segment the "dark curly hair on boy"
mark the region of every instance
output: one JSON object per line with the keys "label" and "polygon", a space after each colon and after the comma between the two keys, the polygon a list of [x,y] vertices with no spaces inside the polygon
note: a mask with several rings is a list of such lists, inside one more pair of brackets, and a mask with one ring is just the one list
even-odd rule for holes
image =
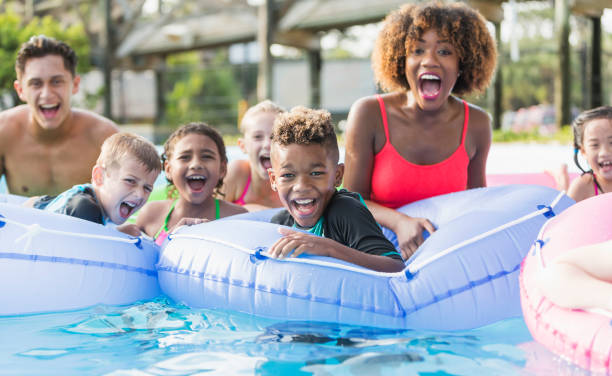
{"label": "dark curly hair on boy", "polygon": [[[172,158],[175,146],[178,141],[189,134],[199,134],[208,137],[216,144],[221,161],[221,163],[226,163],[228,162],[225,145],[222,137],[218,131],[204,122],[193,122],[181,126],[171,134],[164,144],[164,151],[161,157],[162,165],[168,160]],[[175,193],[175,188],[172,181],[167,176],[166,178],[171,189],[168,189],[168,198],[174,197]],[[221,197],[225,195],[219,191],[223,184],[223,178],[220,178],[215,188],[214,194]]]}
{"label": "dark curly hair on boy", "polygon": [[330,113],[325,110],[317,110],[299,106],[291,109],[291,111],[279,114],[275,119],[272,140],[272,142],[284,146],[292,144],[304,145],[319,144],[326,148],[330,156],[337,159],[339,154],[337,140]]}
{"label": "dark curly hair on boy", "polygon": [[15,67],[18,79],[20,79],[24,72],[26,63],[29,59],[43,57],[49,55],[55,55],[59,56],[63,59],[64,67],[72,74],[73,78],[76,74],[77,58],[76,54],[70,46],[63,42],[43,35],[37,35],[30,38],[28,42],[22,44],[17,56]]}
{"label": "dark curly hair on boy", "polygon": [[483,91],[489,84],[496,66],[497,52],[495,41],[487,28],[485,19],[479,13],[463,3],[442,4],[434,1],[422,4],[407,4],[389,14],[385,19],[381,30],[376,41],[372,55],[372,65],[376,81],[380,88],[388,92],[410,90],[405,71],[405,63],[407,55],[425,32],[432,29],[436,30],[441,38],[447,39],[456,50],[458,55],[460,74],[452,92],[459,95]]}

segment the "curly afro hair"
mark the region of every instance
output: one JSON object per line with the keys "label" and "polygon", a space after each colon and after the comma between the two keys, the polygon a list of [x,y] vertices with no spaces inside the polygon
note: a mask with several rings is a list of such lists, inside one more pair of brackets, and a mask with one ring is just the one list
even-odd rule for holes
{"label": "curly afro hair", "polygon": [[316,110],[300,106],[291,109],[291,111],[279,114],[275,120],[272,139],[273,143],[284,146],[292,144],[304,145],[319,144],[325,147],[330,156],[337,158],[339,154],[337,140],[330,113],[325,110]]}
{"label": "curly afro hair", "polygon": [[485,19],[475,10],[461,3],[444,4],[428,2],[423,4],[408,4],[389,14],[385,19],[381,30],[376,41],[372,55],[372,65],[377,84],[386,92],[410,90],[405,71],[405,62],[407,54],[422,35],[430,29],[436,30],[442,38],[448,39],[458,53],[460,74],[452,92],[458,95],[484,91],[489,84],[496,66],[497,52],[495,41],[487,28]]}

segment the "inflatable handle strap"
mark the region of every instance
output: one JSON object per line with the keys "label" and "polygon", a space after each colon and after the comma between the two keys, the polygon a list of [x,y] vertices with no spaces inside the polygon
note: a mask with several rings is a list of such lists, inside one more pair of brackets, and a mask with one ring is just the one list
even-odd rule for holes
{"label": "inflatable handle strap", "polygon": [[565,192],[560,192],[550,205],[551,206],[539,205],[537,210],[522,217],[506,223],[488,231],[465,240],[446,249],[434,255],[429,258],[419,262],[414,262],[409,265],[405,274],[406,278],[410,279],[420,270],[439,259],[453,252],[487,237],[542,214],[548,217],[552,213],[552,209],[560,200],[564,196]]}
{"label": "inflatable handle strap", "polygon": [[63,235],[76,237],[115,241],[120,242],[135,244],[137,248],[142,248],[141,239],[133,237],[127,238],[122,237],[82,233],[54,230],[45,228],[36,223],[30,225],[26,225],[22,223],[2,217],[0,228],[7,223],[19,226],[26,229],[26,232],[15,240],[15,242],[19,242],[27,238],[25,249],[28,249],[31,243],[32,238],[40,233],[45,232],[59,235]]}
{"label": "inflatable handle strap", "polygon": [[297,257],[291,257],[280,259],[272,259],[267,252],[265,252],[266,247],[259,247],[253,250],[225,240],[208,236],[185,234],[174,234],[173,239],[181,238],[201,240],[221,244],[252,255],[251,260],[255,263],[269,259],[280,262],[293,262],[330,267],[336,269],[341,269],[358,273],[390,278],[404,276],[404,272],[389,273],[376,271],[355,266],[340,264],[333,262]]}

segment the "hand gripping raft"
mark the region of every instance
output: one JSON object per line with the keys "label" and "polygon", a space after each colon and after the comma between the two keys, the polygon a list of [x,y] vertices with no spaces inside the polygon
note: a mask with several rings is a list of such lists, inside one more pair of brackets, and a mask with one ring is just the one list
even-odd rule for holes
{"label": "hand gripping raft", "polygon": [[[535,340],[539,342],[556,354],[590,371],[608,375],[612,374],[612,312],[573,310],[559,307],[542,295],[536,285],[538,276],[552,260],[569,250],[583,246],[599,243],[612,239],[612,193],[593,197],[580,202],[562,214],[546,223],[529,253],[525,258],[520,275],[521,300],[525,321]],[[588,295],[590,290],[583,293]]]}
{"label": "hand gripping raft", "polygon": [[180,229],[171,239],[162,253],[158,267],[160,286],[167,295],[179,302],[195,307],[230,309],[273,318],[321,321],[393,328],[415,328],[447,330],[473,328],[506,318],[520,315],[518,280],[519,265],[546,219],[573,204],[573,200],[553,189],[537,186],[507,186],[471,190],[427,199],[399,209],[412,216],[429,218],[438,229],[425,242],[408,262],[405,271],[397,273],[382,273],[369,270],[331,258],[310,256],[281,260],[267,258],[265,250],[279,237],[276,225],[244,218],[269,219],[270,213],[255,213]]}
{"label": "hand gripping raft", "polygon": [[153,242],[127,236],[109,227],[72,217],[10,204],[0,204],[0,315],[13,315],[77,309],[97,304],[129,304],[138,300],[154,298],[160,293],[155,265],[158,259],[159,248]]}

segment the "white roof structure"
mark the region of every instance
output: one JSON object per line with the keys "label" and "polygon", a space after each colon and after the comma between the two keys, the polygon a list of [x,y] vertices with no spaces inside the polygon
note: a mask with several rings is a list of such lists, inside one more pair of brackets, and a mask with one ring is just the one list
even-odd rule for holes
{"label": "white roof structure", "polygon": [[[249,5],[250,0],[208,0],[199,6],[199,13],[186,16],[174,16],[185,12],[183,6],[188,2],[180,1],[169,14],[163,15],[157,20],[149,21],[134,29],[117,49],[117,57],[157,54],[169,54],[183,51],[201,49],[251,41],[256,39],[258,23],[257,18],[257,7]],[[277,2],[277,6],[284,9],[278,21],[276,32],[278,41],[282,43],[284,34],[307,33],[345,28],[350,26],[381,21],[391,11],[408,2],[407,0],[287,0]],[[604,8],[612,6],[612,0],[567,0],[575,13],[590,16],[600,16]],[[505,0],[464,0],[479,11],[492,22],[500,22],[503,16],[501,5]]]}

